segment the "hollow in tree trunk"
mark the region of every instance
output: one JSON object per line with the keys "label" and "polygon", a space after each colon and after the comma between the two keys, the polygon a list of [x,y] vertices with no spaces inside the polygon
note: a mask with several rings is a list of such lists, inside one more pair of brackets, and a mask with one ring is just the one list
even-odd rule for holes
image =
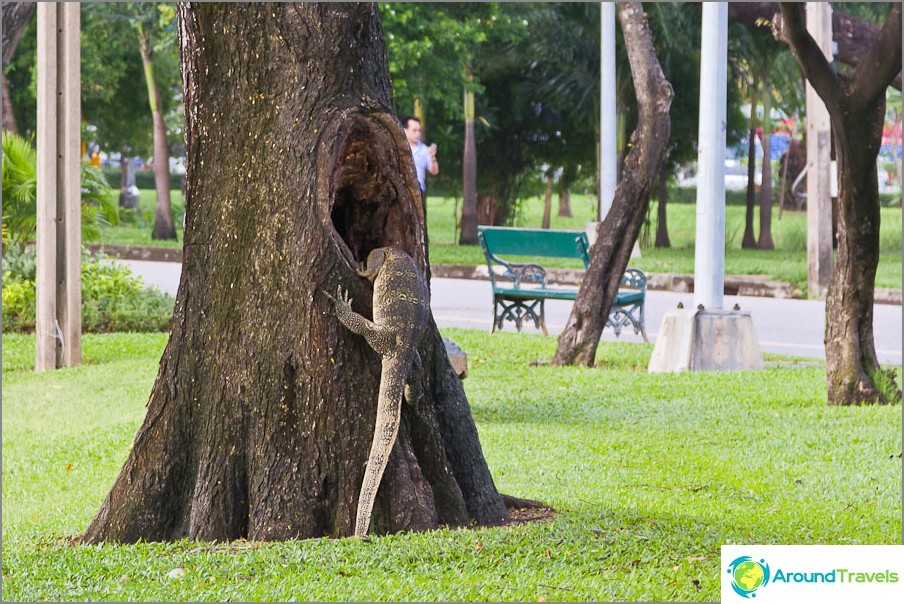
{"label": "hollow in tree trunk", "polygon": [[788,42],[804,74],[828,108],[835,140],[839,175],[838,250],[826,300],[826,327],[825,336],[829,405],[843,405],[892,402],[901,399],[901,392],[891,375],[887,373],[880,391],[875,377],[881,371],[876,354],[873,332],[873,312],[875,279],[879,256],[880,208],[876,167],[884,120],[886,87],[901,70],[901,4],[894,4],[865,58],[851,75],[835,72],[804,26],[803,5],[784,3],[772,23],[776,36]]}
{"label": "hollow in tree trunk", "polygon": [[668,162],[668,157],[664,156],[659,172],[659,181],[657,211],[657,227],[654,246],[657,248],[671,248],[668,230],[667,217],[668,185],[668,175],[669,171]]}
{"label": "hollow in tree trunk", "polygon": [[[764,109],[763,132],[763,150],[764,156],[762,164],[762,174],[760,192],[760,207],[759,236],[756,248],[770,250],[775,248],[771,232],[773,198],[772,194],[771,149],[771,84],[770,79],[765,77],[763,83],[763,103]],[[769,73],[767,68],[763,73]]]}
{"label": "hollow in tree trunk", "polygon": [[[408,252],[424,275],[427,271],[419,187],[408,143],[394,114],[382,31],[375,4],[269,4],[186,3],[178,4],[186,123],[186,223],[183,269],[167,344],[145,417],[118,478],[83,537],[84,542],[193,539],[214,540],[276,540],[352,534],[358,496],[374,428],[382,362],[366,342],[340,324],[326,295],[341,286],[352,295],[354,311],[371,318],[371,285],[354,271],[373,248],[391,245]],[[508,513],[485,462],[467,400],[431,316],[418,348],[423,368],[416,377],[425,394],[416,407],[403,404],[400,430],[376,498],[371,530],[380,533],[506,522]]]}
{"label": "hollow in tree trunk", "polygon": [[597,228],[597,239],[592,249],[590,262],[565,328],[559,337],[557,349],[552,362],[557,365],[576,364],[593,365],[600,337],[644,219],[653,183],[659,170],[669,137],[670,129],[669,109],[674,95],[671,85],[666,79],[656,56],[648,23],[641,3],[619,3],[618,10],[638,103],[638,124],[631,137],[630,149],[625,159],[625,171],[616,191],[612,206],[604,221]]}
{"label": "hollow in tree trunk", "polygon": [[148,92],[149,101],[153,124],[154,163],[156,198],[154,226],[152,232],[152,239],[168,239],[173,240],[177,238],[170,197],[169,160],[169,153],[161,100],[153,68],[153,56],[150,38],[145,24],[139,24],[139,46]]}

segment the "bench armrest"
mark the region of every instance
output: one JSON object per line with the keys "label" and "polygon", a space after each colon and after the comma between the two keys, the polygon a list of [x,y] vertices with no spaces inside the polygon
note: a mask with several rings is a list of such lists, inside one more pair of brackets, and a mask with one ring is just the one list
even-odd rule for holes
{"label": "bench armrest", "polygon": [[632,288],[638,289],[645,294],[647,281],[646,275],[639,269],[628,267],[620,280],[620,284]]}

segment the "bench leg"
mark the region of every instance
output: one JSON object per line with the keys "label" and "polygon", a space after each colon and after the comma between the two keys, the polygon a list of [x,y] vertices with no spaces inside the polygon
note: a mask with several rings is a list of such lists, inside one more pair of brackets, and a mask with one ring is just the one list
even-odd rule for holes
{"label": "bench leg", "polygon": [[650,343],[650,342],[645,329],[645,306],[642,301],[640,308],[640,327],[641,333],[645,343]]}
{"label": "bench leg", "polygon": [[498,324],[500,328],[502,327],[498,318],[497,311],[498,303],[494,297],[493,313],[493,317],[491,327],[491,334],[495,333],[496,329]]}
{"label": "bench leg", "polygon": [[544,336],[548,336],[548,332],[547,327],[545,321],[545,300],[541,298],[540,303],[540,325]]}

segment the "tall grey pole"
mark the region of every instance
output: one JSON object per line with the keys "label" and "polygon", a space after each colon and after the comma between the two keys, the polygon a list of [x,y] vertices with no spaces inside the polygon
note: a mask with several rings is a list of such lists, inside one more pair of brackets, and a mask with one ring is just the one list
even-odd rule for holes
{"label": "tall grey pole", "polygon": [[81,198],[80,181],[81,159],[80,122],[80,3],[55,2],[38,4],[38,37],[37,194],[36,372],[79,364],[81,360]]}
{"label": "tall grey pole", "polygon": [[706,310],[719,310],[723,308],[725,219],[724,163],[726,144],[727,46],[727,2],[704,2],[703,6],[702,25],[700,107],[696,212],[695,278],[694,287],[695,304],[704,306]]}
{"label": "tall grey pole", "polygon": [[612,205],[617,182],[616,100],[615,33],[615,4],[611,2],[601,2],[601,80],[600,127],[600,182],[599,221],[604,220]]}
{"label": "tall grey pole", "polygon": [[[808,268],[808,296],[820,297],[827,290],[833,267],[832,244],[831,166],[831,130],[830,117],[826,106],[808,81],[806,85],[807,145],[807,246]],[[806,2],[806,27],[828,60],[832,62],[832,8],[829,2]]]}

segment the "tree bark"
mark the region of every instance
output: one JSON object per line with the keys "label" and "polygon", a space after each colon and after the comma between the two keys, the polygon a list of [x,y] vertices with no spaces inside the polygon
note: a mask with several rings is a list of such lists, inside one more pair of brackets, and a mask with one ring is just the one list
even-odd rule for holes
{"label": "tree bark", "polygon": [[[463,178],[463,197],[461,227],[459,245],[476,245],[478,241],[477,236],[478,214],[477,190],[476,186],[477,172],[476,146],[474,131],[474,93],[466,89],[464,93],[465,119],[465,137],[462,162]],[[470,79],[470,70],[466,75]]]}
{"label": "tree bark", "polygon": [[569,218],[573,217],[573,213],[570,205],[571,193],[571,188],[562,188],[560,187],[558,191],[558,209],[557,216]]}
{"label": "tree bark", "polygon": [[3,111],[2,126],[3,131],[7,131],[18,135],[18,129],[13,110],[7,79],[4,74],[0,74],[0,78],[2,78],[2,109]]}
{"label": "tree bark", "polygon": [[844,405],[893,402],[901,399],[901,392],[891,375],[887,374],[887,385],[880,391],[874,377],[881,371],[876,354],[873,332],[873,313],[875,278],[879,257],[880,208],[876,168],[884,120],[886,87],[901,70],[901,4],[894,5],[866,55],[851,75],[835,73],[806,29],[801,5],[782,3],[780,18],[773,19],[776,36],[788,42],[804,74],[829,109],[836,147],[839,177],[838,251],[826,299],[826,327],[825,336],[827,367],[828,399],[829,405]]}
{"label": "tree bark", "polygon": [[4,2],[2,6],[2,66],[4,70],[9,66],[24,31],[36,8],[36,2]]}
{"label": "tree bark", "polygon": [[667,157],[664,155],[659,172],[659,186],[658,197],[657,220],[657,229],[654,244],[656,248],[671,248],[667,222],[668,177],[668,164]]}
{"label": "tree bark", "polygon": [[139,31],[139,45],[148,91],[149,101],[153,124],[154,163],[156,198],[155,213],[155,221],[152,233],[152,239],[166,239],[173,240],[177,238],[170,197],[169,154],[165,125],[159,91],[153,69],[153,58],[150,40],[142,27]]}
{"label": "tree bark", "polygon": [[[427,266],[419,188],[408,143],[394,114],[382,31],[374,4],[184,3],[178,5],[186,124],[186,223],[183,270],[168,342],[148,405],[148,413],[115,484],[83,537],[85,542],[192,539],[215,540],[279,540],[352,534],[358,496],[373,435],[381,362],[365,340],[341,326],[326,295],[341,286],[351,293],[354,310],[370,318],[372,286],[354,272],[372,249],[390,244],[407,252],[426,275]],[[469,405],[431,317],[419,349],[424,397],[416,407],[403,404],[400,432],[377,495],[372,527],[379,533],[505,522],[508,514],[484,460]]]}
{"label": "tree bark", "polygon": [[576,168],[566,164],[563,168],[557,185],[558,199],[558,209],[557,216],[570,218],[574,216],[570,205],[571,193],[571,189],[576,177]]}
{"label": "tree bark", "polygon": [[766,76],[763,81],[763,103],[764,109],[763,132],[763,147],[764,157],[762,165],[762,174],[760,192],[759,236],[756,248],[771,250],[775,248],[771,232],[771,224],[773,200],[772,196],[771,149],[771,83],[767,68],[764,72]]}
{"label": "tree bark", "polygon": [[552,199],[554,180],[552,174],[548,173],[547,175],[544,200],[544,210],[541,222],[541,229],[550,229]]}
{"label": "tree bark", "polygon": [[625,159],[625,171],[617,189],[613,204],[606,218],[597,228],[597,240],[592,250],[590,263],[564,330],[558,340],[558,346],[552,362],[557,365],[576,364],[593,365],[598,344],[623,273],[645,217],[651,189],[666,149],[670,131],[669,109],[674,95],[671,85],[666,79],[656,56],[648,23],[641,3],[619,3],[618,10],[637,97],[639,118],[636,130],[632,133],[630,149]]}
{"label": "tree bark", "polygon": [[3,112],[2,129],[18,135],[18,130],[14,114],[7,80],[4,72],[11,62],[25,29],[34,12],[36,2],[5,2],[2,6],[2,62],[3,72],[0,76],[2,80],[2,106]]}
{"label": "tree bark", "polygon": [[[839,10],[833,9],[832,18],[833,39],[838,44],[836,59],[843,63],[855,67],[861,63],[869,51],[881,29],[872,23]],[[741,23],[749,27],[759,27],[759,20],[770,21],[779,10],[779,4],[766,2],[729,2],[728,7],[729,20]],[[893,79],[891,85],[900,91],[902,86],[900,71]]]}
{"label": "tree bark", "polygon": [[751,97],[751,113],[749,123],[748,168],[748,177],[746,195],[745,229],[742,241],[742,249],[756,249],[756,239],[754,233],[755,184],[756,160],[755,146],[756,134],[756,114],[758,103],[758,83],[755,78],[752,85],[753,93]]}

